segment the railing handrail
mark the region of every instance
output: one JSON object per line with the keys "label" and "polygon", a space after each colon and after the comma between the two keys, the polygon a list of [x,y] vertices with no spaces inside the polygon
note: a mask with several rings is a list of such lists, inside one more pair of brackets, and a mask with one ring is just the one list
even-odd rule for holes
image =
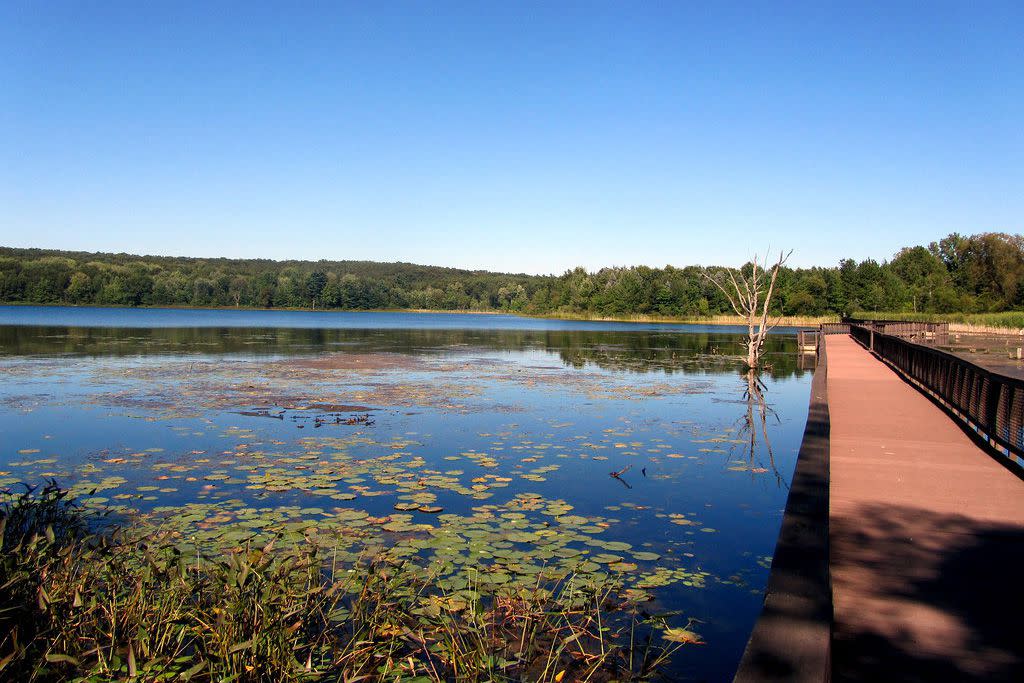
{"label": "railing handrail", "polygon": [[949,332],[949,323],[942,321],[917,321],[895,320],[866,319],[862,320],[852,319],[844,319],[844,323],[851,325],[858,325],[870,327],[880,332],[898,334],[913,334],[919,332],[944,334]]}
{"label": "railing handrail", "polygon": [[821,335],[832,334],[845,334],[849,333],[850,329],[849,323],[842,322],[838,323],[821,323],[819,327],[819,331]]}
{"label": "railing handrail", "polygon": [[843,317],[840,322],[851,324],[880,323],[882,324],[893,323],[917,323],[935,325],[949,324],[948,321],[929,320],[931,321],[918,320],[882,319],[872,318],[847,318]]}

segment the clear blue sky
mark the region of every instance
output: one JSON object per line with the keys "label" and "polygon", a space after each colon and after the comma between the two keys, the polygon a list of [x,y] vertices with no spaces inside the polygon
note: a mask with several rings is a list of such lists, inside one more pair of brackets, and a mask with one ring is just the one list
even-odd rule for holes
{"label": "clear blue sky", "polygon": [[903,245],[923,244],[952,232],[1021,231],[1024,212],[1024,2],[969,2],[729,2],[277,2],[6,2],[0,3],[0,244],[173,255],[402,261],[519,272],[560,272],[572,266],[738,263],[769,245],[796,249],[791,263],[833,265],[842,257],[886,259]]}

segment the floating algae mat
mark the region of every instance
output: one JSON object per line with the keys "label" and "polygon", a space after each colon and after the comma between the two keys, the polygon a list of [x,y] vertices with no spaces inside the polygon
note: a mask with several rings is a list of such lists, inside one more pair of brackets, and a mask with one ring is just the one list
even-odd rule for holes
{"label": "floating algae mat", "polygon": [[0,488],[55,479],[88,506],[107,511],[124,524],[150,525],[173,535],[185,552],[226,550],[255,543],[317,543],[342,563],[377,554],[417,567],[446,596],[531,586],[572,576],[617,579],[628,596],[664,619],[663,639],[684,644],[670,662],[672,679],[730,680],[757,615],[804,424],[810,375],[798,366],[793,337],[776,334],[770,338],[769,368],[754,385],[739,368],[740,335],[688,326],[576,324],[492,316],[333,314],[343,325],[310,328],[300,312],[295,327],[262,328],[258,311],[245,314],[245,326],[173,327],[177,311],[145,312],[151,327],[104,327],[104,312],[75,311],[79,327],[61,326],[57,309],[50,327],[7,324],[16,315],[0,309]]}

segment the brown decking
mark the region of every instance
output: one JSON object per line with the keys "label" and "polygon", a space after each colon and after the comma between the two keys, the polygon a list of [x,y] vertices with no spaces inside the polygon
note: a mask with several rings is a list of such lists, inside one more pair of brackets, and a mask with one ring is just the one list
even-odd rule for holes
{"label": "brown decking", "polygon": [[831,415],[830,558],[834,608],[833,679],[839,681],[1024,681],[1024,638],[1019,632],[1024,612],[1024,482],[979,448],[946,414],[848,336],[827,336],[829,410]]}

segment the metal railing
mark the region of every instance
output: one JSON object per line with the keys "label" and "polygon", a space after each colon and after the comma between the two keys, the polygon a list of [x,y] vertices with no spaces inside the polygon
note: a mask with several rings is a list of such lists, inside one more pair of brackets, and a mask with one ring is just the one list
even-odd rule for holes
{"label": "metal railing", "polygon": [[949,323],[945,322],[939,323],[909,322],[898,322],[884,322],[877,325],[877,330],[883,333],[897,336],[901,336],[923,334],[928,335],[943,334],[947,334],[949,329]]}
{"label": "metal railing", "polygon": [[839,323],[822,323],[819,328],[822,335],[835,334],[848,334],[850,331],[850,324],[845,322]]}
{"label": "metal railing", "polygon": [[958,356],[880,331],[877,325],[851,324],[851,336],[934,398],[986,439],[990,445],[1013,457],[1019,464],[1024,462],[1024,381],[988,370]]}
{"label": "metal railing", "polygon": [[943,322],[894,321],[890,320],[849,320],[846,324],[872,327],[878,332],[898,336],[910,336],[919,334],[932,335],[949,333],[949,322]]}

